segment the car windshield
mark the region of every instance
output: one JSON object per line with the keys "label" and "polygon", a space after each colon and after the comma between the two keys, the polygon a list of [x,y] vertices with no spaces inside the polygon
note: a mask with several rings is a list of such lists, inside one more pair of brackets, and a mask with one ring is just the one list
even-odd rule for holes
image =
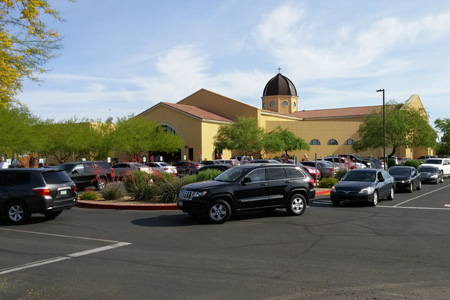
{"label": "car windshield", "polygon": [[229,182],[233,182],[239,179],[243,174],[247,173],[249,169],[247,168],[242,168],[237,167],[229,169],[216,177],[215,176],[214,180],[219,181]]}
{"label": "car windshield", "polygon": [[420,167],[418,171],[421,172],[436,173],[440,170],[434,167]]}
{"label": "car windshield", "polygon": [[428,159],[423,162],[426,164],[441,164],[442,161],[440,160],[432,159]]}
{"label": "car windshield", "polygon": [[369,182],[374,182],[376,178],[376,172],[370,171],[358,171],[356,172],[350,172],[345,175],[342,179],[342,181],[350,181]]}
{"label": "car windshield", "polygon": [[392,168],[388,171],[390,175],[403,175],[408,176],[411,172],[409,168]]}

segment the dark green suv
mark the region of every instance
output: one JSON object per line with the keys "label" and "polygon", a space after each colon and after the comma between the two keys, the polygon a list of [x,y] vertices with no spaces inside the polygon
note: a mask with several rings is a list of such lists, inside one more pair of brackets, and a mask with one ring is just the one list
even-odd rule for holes
{"label": "dark green suv", "polygon": [[232,214],[242,211],[257,209],[270,209],[285,208],[290,215],[300,215],[304,212],[309,201],[315,197],[314,181],[308,173],[298,166],[281,164],[246,164],[234,167],[224,172],[211,181],[200,182],[187,185],[181,189],[178,199],[178,208],[194,217],[201,217],[205,216],[213,223],[221,224],[228,220]]}
{"label": "dark green suv", "polygon": [[33,213],[40,213],[49,218],[54,218],[61,214],[63,210],[70,209],[76,204],[77,198],[76,188],[74,183],[64,171],[53,168],[33,168],[29,169],[15,168],[13,169],[0,169],[0,215],[6,216],[9,222],[15,224],[20,224],[26,222]]}

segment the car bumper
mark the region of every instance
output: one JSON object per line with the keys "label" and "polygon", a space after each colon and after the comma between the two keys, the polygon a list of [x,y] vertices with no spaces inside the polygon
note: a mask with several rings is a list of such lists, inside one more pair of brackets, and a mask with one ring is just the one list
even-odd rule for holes
{"label": "car bumper", "polygon": [[403,182],[398,181],[394,182],[396,183],[396,189],[408,189],[410,186],[412,182],[411,181],[405,182],[407,181]]}
{"label": "car bumper", "polygon": [[187,213],[196,213],[201,214],[206,213],[207,209],[207,205],[205,201],[201,201],[194,199],[190,200],[178,198],[177,206],[179,210],[180,210]]}
{"label": "car bumper", "polygon": [[333,200],[342,201],[359,201],[363,202],[372,201],[373,197],[373,194],[364,194],[353,192],[341,192],[337,191],[339,192],[330,192],[330,198],[333,202]]}

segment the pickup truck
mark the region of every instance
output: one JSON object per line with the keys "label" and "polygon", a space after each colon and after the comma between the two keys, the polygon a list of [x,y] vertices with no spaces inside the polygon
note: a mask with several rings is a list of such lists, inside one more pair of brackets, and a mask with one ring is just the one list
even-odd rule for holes
{"label": "pickup truck", "polygon": [[426,166],[426,165],[438,167],[441,172],[442,172],[444,177],[447,176],[450,178],[450,159],[444,158],[431,158],[424,160],[424,162],[420,165],[422,166]]}

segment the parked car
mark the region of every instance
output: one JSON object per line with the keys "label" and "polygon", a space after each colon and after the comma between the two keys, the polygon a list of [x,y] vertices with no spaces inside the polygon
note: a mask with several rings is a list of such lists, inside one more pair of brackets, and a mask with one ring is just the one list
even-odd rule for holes
{"label": "parked car", "polygon": [[234,167],[222,173],[213,180],[185,185],[180,191],[178,199],[178,208],[183,211],[195,217],[201,217],[206,216],[212,223],[221,224],[228,220],[232,214],[253,209],[266,209],[271,210],[284,207],[290,215],[299,215],[303,214],[309,201],[315,198],[314,182],[307,172],[298,166],[286,164],[247,164]]}
{"label": "parked car", "polygon": [[219,163],[220,164],[232,164],[230,165],[234,166],[240,165],[240,162],[236,159],[216,159],[215,161]]}
{"label": "parked car", "polygon": [[101,161],[77,161],[71,162],[63,163],[55,167],[58,169],[64,170],[69,176],[76,185],[78,189],[82,190],[87,187],[94,186],[98,190],[102,190],[109,181],[111,181],[111,167],[108,163]]}
{"label": "parked car", "polygon": [[253,157],[251,156],[246,156],[238,155],[236,156],[232,156],[232,159],[237,159],[241,165],[244,164],[245,164],[251,161],[252,159],[253,161]]}
{"label": "parked car", "polygon": [[384,163],[381,162],[375,159],[371,158],[363,158],[363,159],[362,163],[366,165],[367,168],[370,168],[383,169]]}
{"label": "parked car", "polygon": [[218,164],[220,163],[216,160],[205,160],[200,163],[203,165],[211,165]]}
{"label": "parked car", "polygon": [[305,166],[313,167],[318,169],[323,177],[333,177],[335,173],[335,172],[339,170],[339,167],[333,167],[332,163],[327,161],[316,161],[318,162],[312,161],[302,161],[301,164]]}
{"label": "parked car", "polygon": [[439,157],[436,155],[422,155],[424,156],[420,156],[419,155],[418,160],[423,160],[431,158],[435,158]]}
{"label": "parked car", "polygon": [[[298,162],[297,161],[297,165],[300,166],[307,171],[312,178],[316,180],[320,180],[322,175],[320,171],[314,167],[303,165],[302,163]],[[285,163],[290,164],[295,164],[295,160],[290,159]]]}
{"label": "parked car", "polygon": [[178,175],[182,176],[187,175],[193,174],[197,174],[199,169],[202,167],[203,167],[203,165],[193,161],[180,161],[173,164],[173,166],[175,166],[177,170]]}
{"label": "parked car", "polygon": [[152,173],[152,169],[148,166],[144,164],[135,162],[121,162],[123,163],[118,163],[113,166],[112,167],[112,175],[116,178],[121,179],[127,174],[137,170],[148,173]]}
{"label": "parked car", "polygon": [[277,160],[273,159],[255,159],[249,162],[250,163],[274,163],[281,164],[281,162]]}
{"label": "parked car", "polygon": [[411,193],[414,189],[421,190],[421,180],[420,175],[414,167],[408,166],[393,166],[388,169],[388,173],[394,178],[396,185],[396,190],[405,189]]}
{"label": "parked car", "polygon": [[339,205],[341,201],[360,201],[369,202],[371,205],[376,206],[379,200],[386,198],[390,200],[394,200],[395,186],[395,179],[384,170],[380,169],[367,169],[355,169],[351,170],[335,185],[330,189],[330,197],[333,205]]}
{"label": "parked car", "polygon": [[8,221],[13,224],[21,224],[27,222],[33,213],[39,213],[44,215],[49,218],[55,218],[61,214],[63,210],[71,209],[76,204],[77,198],[77,194],[75,184],[70,178],[67,173],[60,169],[38,168],[10,168],[10,169],[0,169],[0,216],[6,216]]}
{"label": "parked car", "polygon": [[208,170],[212,169],[219,170],[222,172],[223,172],[231,168],[233,166],[229,164],[211,164],[209,165],[205,165],[201,167],[198,171],[198,173]]}
{"label": "parked car", "polygon": [[443,174],[444,177],[447,176],[450,178],[450,159],[444,158],[428,158],[430,159],[425,159],[421,165],[422,166],[435,166],[439,168]]}
{"label": "parked car", "polygon": [[152,169],[154,171],[169,173],[177,175],[177,171],[176,167],[170,165],[170,164],[163,162],[149,162],[145,164]]}
{"label": "parked car", "polygon": [[444,181],[443,175],[441,171],[440,171],[438,167],[425,165],[421,165],[418,169],[422,183],[426,183],[433,182],[437,184]]}

